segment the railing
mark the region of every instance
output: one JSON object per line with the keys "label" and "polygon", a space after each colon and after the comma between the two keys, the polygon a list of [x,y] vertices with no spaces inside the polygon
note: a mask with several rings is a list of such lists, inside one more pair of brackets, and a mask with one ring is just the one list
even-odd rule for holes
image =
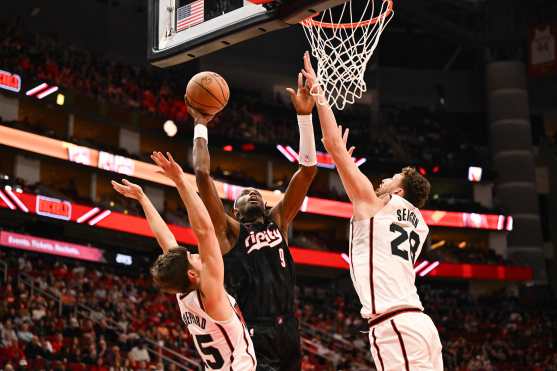
{"label": "railing", "polygon": [[[156,357],[160,357],[162,360],[175,365],[177,369],[188,370],[201,370],[200,364],[194,360],[184,356],[164,346],[161,346],[151,339],[144,337],[143,340],[150,345],[146,347],[148,352]],[[100,323],[101,321],[98,317],[105,319],[110,328],[119,334],[123,333],[120,325],[111,318],[108,317],[104,314],[82,304],[77,304],[79,314],[84,317],[90,319],[96,323]],[[177,360],[164,355],[163,353],[172,354]],[[94,315],[92,314],[100,314],[100,316]]]}
{"label": "railing", "polygon": [[[201,365],[195,360],[182,355],[167,347],[159,345],[155,340],[144,337],[143,340],[148,344],[147,348],[148,352],[156,357],[160,357],[163,360],[174,365],[178,369],[191,371],[192,370],[202,370]],[[74,304],[75,313],[85,318],[90,319],[97,324],[101,322],[101,318],[105,320],[109,327],[120,335],[124,334],[122,326],[104,313],[96,310],[83,304]],[[47,290],[41,289],[32,277],[25,273],[18,274],[18,281],[29,287],[31,296],[35,295],[35,291],[58,302],[58,315],[61,317],[64,303],[61,296],[48,289]],[[7,272],[7,265],[3,262],[0,266],[5,266]],[[173,358],[169,357],[163,354],[171,354]]]}
{"label": "railing", "polygon": [[41,289],[31,276],[25,273],[20,273],[18,276],[18,281],[22,283],[27,286],[29,286],[30,290],[31,297],[34,296],[36,291],[45,296],[50,298],[54,300],[58,303],[58,315],[61,316],[63,308],[63,302],[61,296],[43,289]]}
{"label": "railing", "polygon": [[1,260],[0,261],[0,268],[2,271],[3,283],[4,285],[7,281],[8,273],[8,265],[5,261]]}
{"label": "railing", "polygon": [[[339,353],[339,351],[330,349],[328,345],[335,344],[334,348],[338,349],[340,344],[342,350],[340,353],[345,354],[352,354],[354,351],[359,352],[364,352],[366,355],[369,351],[368,348],[361,348],[356,346],[352,343],[342,338],[338,338],[333,336],[334,333],[328,332],[310,324],[304,321],[300,321],[300,331],[302,336],[311,339],[321,339],[320,346],[330,354]],[[325,354],[321,354],[314,351],[309,347],[307,346],[303,349],[332,363],[336,368],[336,359],[333,359]]]}

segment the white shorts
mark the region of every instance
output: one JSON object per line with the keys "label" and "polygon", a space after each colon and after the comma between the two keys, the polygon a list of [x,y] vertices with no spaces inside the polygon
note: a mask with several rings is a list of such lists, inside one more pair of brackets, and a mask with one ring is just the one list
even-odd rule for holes
{"label": "white shorts", "polygon": [[437,329],[429,316],[421,312],[405,312],[383,321],[370,329],[369,336],[372,356],[378,371],[397,371],[404,370],[408,371],[443,370],[442,347]]}

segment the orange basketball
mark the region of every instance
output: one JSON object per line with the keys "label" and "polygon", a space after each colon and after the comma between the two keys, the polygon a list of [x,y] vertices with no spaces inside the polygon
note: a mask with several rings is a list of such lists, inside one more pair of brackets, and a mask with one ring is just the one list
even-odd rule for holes
{"label": "orange basketball", "polygon": [[211,115],[217,114],[219,112],[227,105],[230,94],[228,84],[219,74],[208,71],[204,71],[193,76],[188,83],[186,88],[185,99],[186,104],[201,113]]}

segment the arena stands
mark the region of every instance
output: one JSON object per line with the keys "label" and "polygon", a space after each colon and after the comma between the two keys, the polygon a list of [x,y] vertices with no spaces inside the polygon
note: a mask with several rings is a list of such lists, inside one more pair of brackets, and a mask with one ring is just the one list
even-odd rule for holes
{"label": "arena stands", "polygon": [[[0,29],[7,37],[1,42],[0,65],[26,76],[32,75],[39,81],[49,81],[76,93],[93,98],[101,103],[126,107],[130,110],[140,109],[146,114],[183,123],[188,117],[182,97],[184,81],[178,81],[167,71],[122,64],[79,48],[71,47],[48,36],[29,33],[16,26],[0,25]],[[432,174],[461,174],[470,164],[487,167],[487,135],[482,130],[484,117],[480,114],[457,114],[440,111],[433,107],[429,109],[413,107],[384,107],[377,122],[370,122],[369,114],[351,113],[342,113],[338,120],[350,123],[352,133],[351,140],[357,147],[360,155],[370,157],[377,165],[396,166],[407,163],[438,168]],[[274,143],[297,144],[297,132],[292,129],[293,112],[289,102],[285,102],[280,99],[265,99],[253,92],[233,91],[233,96],[228,106],[210,125],[212,134],[231,139],[270,144]]]}
{"label": "arena stands", "polygon": [[[37,369],[42,364],[55,369],[67,360],[71,370],[108,370],[110,366],[119,365],[133,369],[162,369],[167,348],[191,358],[195,357],[192,343],[182,324],[173,297],[160,294],[144,274],[148,268],[141,272],[119,271],[109,266],[78,263],[74,261],[42,255],[1,251],[0,260],[7,263],[9,268],[8,280],[3,285],[0,318],[1,328],[0,366],[26,364],[28,369]],[[557,313],[554,306],[541,309],[521,304],[514,296],[502,291],[473,298],[464,284],[423,283],[419,289],[424,306],[437,325],[443,342],[446,369],[463,371],[482,370],[549,370],[557,367]],[[358,301],[350,288],[348,292],[336,284],[298,283],[297,316],[301,322],[305,354],[303,370],[370,370],[374,367],[369,353],[365,322],[359,315]],[[159,356],[145,349],[149,341],[160,342]],[[32,277],[36,287],[35,292],[23,283],[26,275]],[[79,304],[90,308],[89,317],[80,315]],[[58,298],[62,298],[62,307],[58,308]],[[173,369],[170,362],[166,362],[167,369]],[[110,323],[118,323],[116,328],[111,328]]]}

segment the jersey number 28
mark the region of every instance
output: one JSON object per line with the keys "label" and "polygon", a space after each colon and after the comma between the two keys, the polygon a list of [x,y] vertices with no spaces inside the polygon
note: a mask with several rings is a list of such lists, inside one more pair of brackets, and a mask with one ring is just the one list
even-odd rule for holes
{"label": "jersey number 28", "polygon": [[[420,237],[415,231],[411,231],[409,235],[404,228],[394,223],[390,225],[390,231],[399,234],[395,239],[391,241],[391,246],[392,254],[400,257],[405,260],[409,261],[409,256],[408,252],[410,252],[411,263],[415,263],[416,256],[416,252],[420,245]],[[409,250],[401,249],[401,245],[407,241],[408,239],[409,245]]]}

